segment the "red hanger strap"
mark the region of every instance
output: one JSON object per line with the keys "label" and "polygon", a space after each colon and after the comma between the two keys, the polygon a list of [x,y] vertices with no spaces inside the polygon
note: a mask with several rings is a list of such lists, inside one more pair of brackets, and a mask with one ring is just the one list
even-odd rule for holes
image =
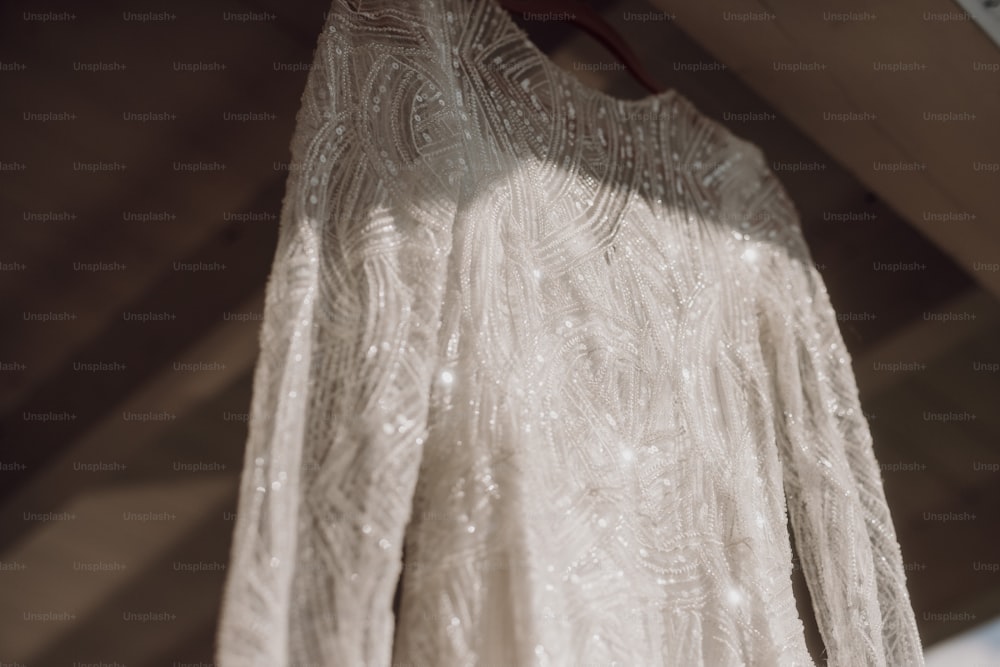
{"label": "red hanger strap", "polygon": [[654,93],[659,93],[665,90],[643,67],[640,61],[618,32],[595,11],[581,3],[564,0],[501,0],[501,5],[508,10],[522,13],[535,12],[565,13],[568,19],[582,28],[599,41],[621,61],[644,87]]}

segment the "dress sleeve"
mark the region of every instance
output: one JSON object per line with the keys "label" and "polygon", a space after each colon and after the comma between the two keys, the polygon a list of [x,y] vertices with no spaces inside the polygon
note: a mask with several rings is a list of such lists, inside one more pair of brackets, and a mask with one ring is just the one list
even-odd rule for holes
{"label": "dress sleeve", "polygon": [[920,667],[925,661],[907,588],[901,553],[883,489],[883,484],[868,424],[861,407],[851,358],[845,346],[822,276],[814,265],[801,231],[799,216],[782,185],[757,153],[757,182],[750,205],[747,228],[755,229],[761,261],[758,288],[758,313],[761,320],[761,346],[774,395],[774,432],[782,469],[787,508],[797,548],[831,667],[887,666]]}
{"label": "dress sleeve", "polygon": [[[292,167],[286,181],[277,246],[266,288],[235,526],[216,639],[216,663],[223,667],[285,667],[305,665],[389,665],[394,625],[392,602],[401,566],[401,553],[425,438],[431,372],[434,368],[444,260],[448,253],[448,231],[422,229],[391,194],[386,169],[402,169],[380,157],[375,98],[393,82],[389,50],[367,48],[355,25],[368,19],[335,1],[314,53],[291,144]],[[392,91],[384,111],[408,114],[406,91]]]}

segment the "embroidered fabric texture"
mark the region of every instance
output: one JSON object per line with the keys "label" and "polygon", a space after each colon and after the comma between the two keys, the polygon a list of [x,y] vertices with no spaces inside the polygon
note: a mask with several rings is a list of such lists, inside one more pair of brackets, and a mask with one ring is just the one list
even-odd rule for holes
{"label": "embroidered fabric texture", "polygon": [[[796,210],[756,146],[733,135],[673,90],[639,101],[620,101],[583,85],[540,52],[494,0],[334,2],[321,35],[297,120],[277,247],[267,289],[237,517],[217,641],[219,666],[662,666],[811,665],[791,586],[790,522],[831,666],[924,664],[900,553],[849,360],[822,278],[811,262]],[[399,576],[402,587],[398,619],[392,606]]]}

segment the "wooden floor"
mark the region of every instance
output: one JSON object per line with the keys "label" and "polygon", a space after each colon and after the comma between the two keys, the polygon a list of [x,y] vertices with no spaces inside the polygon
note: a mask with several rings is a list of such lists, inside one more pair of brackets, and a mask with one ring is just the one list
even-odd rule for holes
{"label": "wooden floor", "polygon": [[[196,2],[167,3],[173,16],[139,22],[126,2],[38,17],[16,2],[0,10],[0,297],[4,325],[0,341],[0,661],[45,666],[104,661],[136,666],[212,661],[212,643],[232,528],[264,285],[273,255],[291,133],[312,50],[329,2],[262,0],[209,9]],[[835,14],[786,0],[730,3],[661,1],[592,3],[626,37],[648,69],[710,116],[762,147],[800,212],[807,239],[842,321],[903,551],[920,632],[927,647],[1000,614],[1000,223],[1000,51],[973,23],[949,17],[957,5],[941,0],[902,2]],[[626,98],[645,94],[626,72],[600,74],[573,63],[611,62],[611,56],[573,26],[521,19],[534,41],[588,84]],[[804,588],[800,608],[818,656],[821,649]],[[226,121],[231,112],[272,113],[269,121]]]}

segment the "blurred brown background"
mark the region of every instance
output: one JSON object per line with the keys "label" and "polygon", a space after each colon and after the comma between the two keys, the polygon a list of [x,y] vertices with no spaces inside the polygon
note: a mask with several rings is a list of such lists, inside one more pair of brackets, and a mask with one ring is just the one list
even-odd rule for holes
{"label": "blurred brown background", "polygon": [[[78,7],[7,2],[0,13],[0,418],[0,664],[212,665],[212,646],[235,509],[265,279],[270,268],[296,110],[328,1],[108,3]],[[928,649],[1000,614],[1000,223],[1000,48],[951,1],[841,3],[834,9],[805,2],[589,2],[624,36],[652,75],[738,134],[760,145],[802,213],[803,228],[841,318],[902,548],[920,632]],[[591,86],[632,99],[647,94],[624,70],[594,66],[617,60],[573,24],[518,19],[538,45]],[[819,654],[807,593],[799,581],[800,609]]]}

